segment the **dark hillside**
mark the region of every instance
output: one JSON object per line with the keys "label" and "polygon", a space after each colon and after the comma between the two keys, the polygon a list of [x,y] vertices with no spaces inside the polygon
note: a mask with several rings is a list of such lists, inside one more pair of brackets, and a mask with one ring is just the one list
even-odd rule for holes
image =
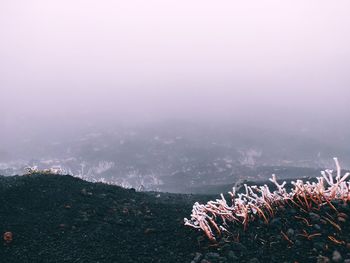
{"label": "dark hillside", "polygon": [[246,231],[238,226],[231,228],[232,234],[230,238],[220,240],[219,244],[209,244],[203,234],[183,225],[183,217],[190,217],[193,203],[197,201],[204,203],[219,196],[167,194],[163,193],[141,193],[110,185],[91,183],[69,176],[35,174],[30,176],[0,177],[0,227],[2,238],[0,249],[1,262],[156,262],[220,263],[239,262],[345,262],[350,263],[350,241],[349,206],[340,202],[333,202],[336,212],[329,206],[307,213],[288,207],[279,209],[268,225],[259,220],[253,221]]}
{"label": "dark hillside", "polygon": [[0,177],[0,228],[2,233],[9,231],[13,233],[13,240],[10,244],[5,242],[0,246],[1,262],[189,262],[195,249],[197,235],[190,229],[183,226],[183,219],[190,212],[194,200],[194,196],[184,195],[162,194],[154,193],[139,193],[132,190],[126,190],[116,186],[89,183],[69,176],[41,175],[34,175],[21,177]]}

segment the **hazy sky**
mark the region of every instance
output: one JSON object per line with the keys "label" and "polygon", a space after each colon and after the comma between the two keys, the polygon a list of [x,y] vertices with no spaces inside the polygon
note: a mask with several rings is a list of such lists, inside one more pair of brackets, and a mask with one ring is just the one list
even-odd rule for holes
{"label": "hazy sky", "polygon": [[8,129],[15,128],[15,120],[33,120],[37,126],[44,125],[47,119],[65,120],[73,117],[94,118],[100,114],[106,114],[117,119],[123,117],[137,120],[144,119],[177,118],[238,119],[252,121],[256,119],[303,120],[308,121],[317,119],[325,123],[335,115],[342,122],[348,122],[350,91],[350,2],[346,0],[329,1],[319,0],[240,1],[176,0],[94,0],[1,0],[0,5],[0,116]]}

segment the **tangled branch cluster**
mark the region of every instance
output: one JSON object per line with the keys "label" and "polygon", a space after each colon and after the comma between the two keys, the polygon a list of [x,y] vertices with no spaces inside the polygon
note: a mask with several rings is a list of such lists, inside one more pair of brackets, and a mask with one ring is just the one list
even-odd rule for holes
{"label": "tangled branch cluster", "polygon": [[65,170],[60,167],[52,167],[48,169],[42,169],[44,170],[38,169],[37,165],[32,167],[26,167],[24,170],[27,175],[39,173],[42,174],[58,174],[56,175],[68,174]]}
{"label": "tangled branch cluster", "polygon": [[236,194],[235,188],[229,193],[232,203],[228,204],[223,194],[221,194],[221,198],[214,201],[210,201],[204,205],[197,202],[194,204],[190,220],[185,218],[185,225],[202,230],[211,241],[215,241],[225,233],[230,233],[228,230],[229,223],[237,223],[247,228],[249,222],[258,217],[268,223],[270,218],[272,218],[276,212],[278,207],[288,205],[294,206],[304,211],[309,211],[314,207],[319,207],[327,204],[335,209],[331,202],[334,200],[342,200],[346,202],[350,200],[350,181],[346,181],[350,174],[349,172],[341,176],[341,169],[337,158],[334,158],[337,170],[334,178],[333,170],[326,170],[321,172],[322,176],[316,178],[318,182],[303,182],[302,180],[292,181],[293,188],[288,192],[285,188],[286,181],[279,185],[274,174],[270,180],[277,188],[275,191],[271,191],[267,185],[259,186],[249,186],[245,184],[245,192]]}

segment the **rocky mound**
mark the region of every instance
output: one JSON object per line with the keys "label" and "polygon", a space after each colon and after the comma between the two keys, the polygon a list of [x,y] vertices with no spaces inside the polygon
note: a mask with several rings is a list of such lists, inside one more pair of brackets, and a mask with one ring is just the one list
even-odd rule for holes
{"label": "rocky mound", "polygon": [[[194,196],[157,193],[140,193],[115,186],[90,183],[70,176],[48,175],[33,175],[20,177],[0,177],[0,229],[4,239],[0,247],[1,262],[190,262],[197,243],[197,234],[183,226],[183,219],[190,210],[194,200]],[[6,232],[11,233],[12,237],[5,236]]]}
{"label": "rocky mound", "polygon": [[259,220],[252,222],[247,230],[238,227],[232,230],[232,236],[217,243],[208,242],[203,233],[183,225],[183,218],[190,215],[193,203],[197,201],[205,202],[218,196],[192,195],[181,195],[161,193],[141,193],[114,186],[92,183],[68,176],[35,174],[30,176],[0,177],[0,229],[2,237],[0,252],[2,262],[192,262],[196,263],[235,262],[349,262],[350,256],[350,209],[348,205],[340,202],[332,203],[337,212],[330,206],[324,206],[319,211],[304,212],[288,207],[281,207],[272,220],[267,224]]}

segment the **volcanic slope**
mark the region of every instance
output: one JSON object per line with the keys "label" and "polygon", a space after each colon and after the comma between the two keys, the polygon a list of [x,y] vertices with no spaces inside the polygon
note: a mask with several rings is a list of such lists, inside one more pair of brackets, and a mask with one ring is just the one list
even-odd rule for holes
{"label": "volcanic slope", "polygon": [[233,227],[231,240],[222,240],[217,244],[209,243],[201,232],[183,225],[183,218],[190,216],[193,203],[197,201],[203,204],[220,196],[171,194],[151,192],[145,193],[110,185],[88,182],[70,176],[34,174],[29,176],[0,177],[0,228],[3,241],[0,245],[0,254],[1,262],[181,262],[208,263],[223,262],[345,262],[350,256],[350,227],[349,222],[350,210],[347,204],[339,202],[333,203],[339,212],[334,212],[331,207],[326,206],[316,213],[304,213],[288,207],[277,212],[268,225],[258,220],[252,223],[245,232],[240,226]]}

